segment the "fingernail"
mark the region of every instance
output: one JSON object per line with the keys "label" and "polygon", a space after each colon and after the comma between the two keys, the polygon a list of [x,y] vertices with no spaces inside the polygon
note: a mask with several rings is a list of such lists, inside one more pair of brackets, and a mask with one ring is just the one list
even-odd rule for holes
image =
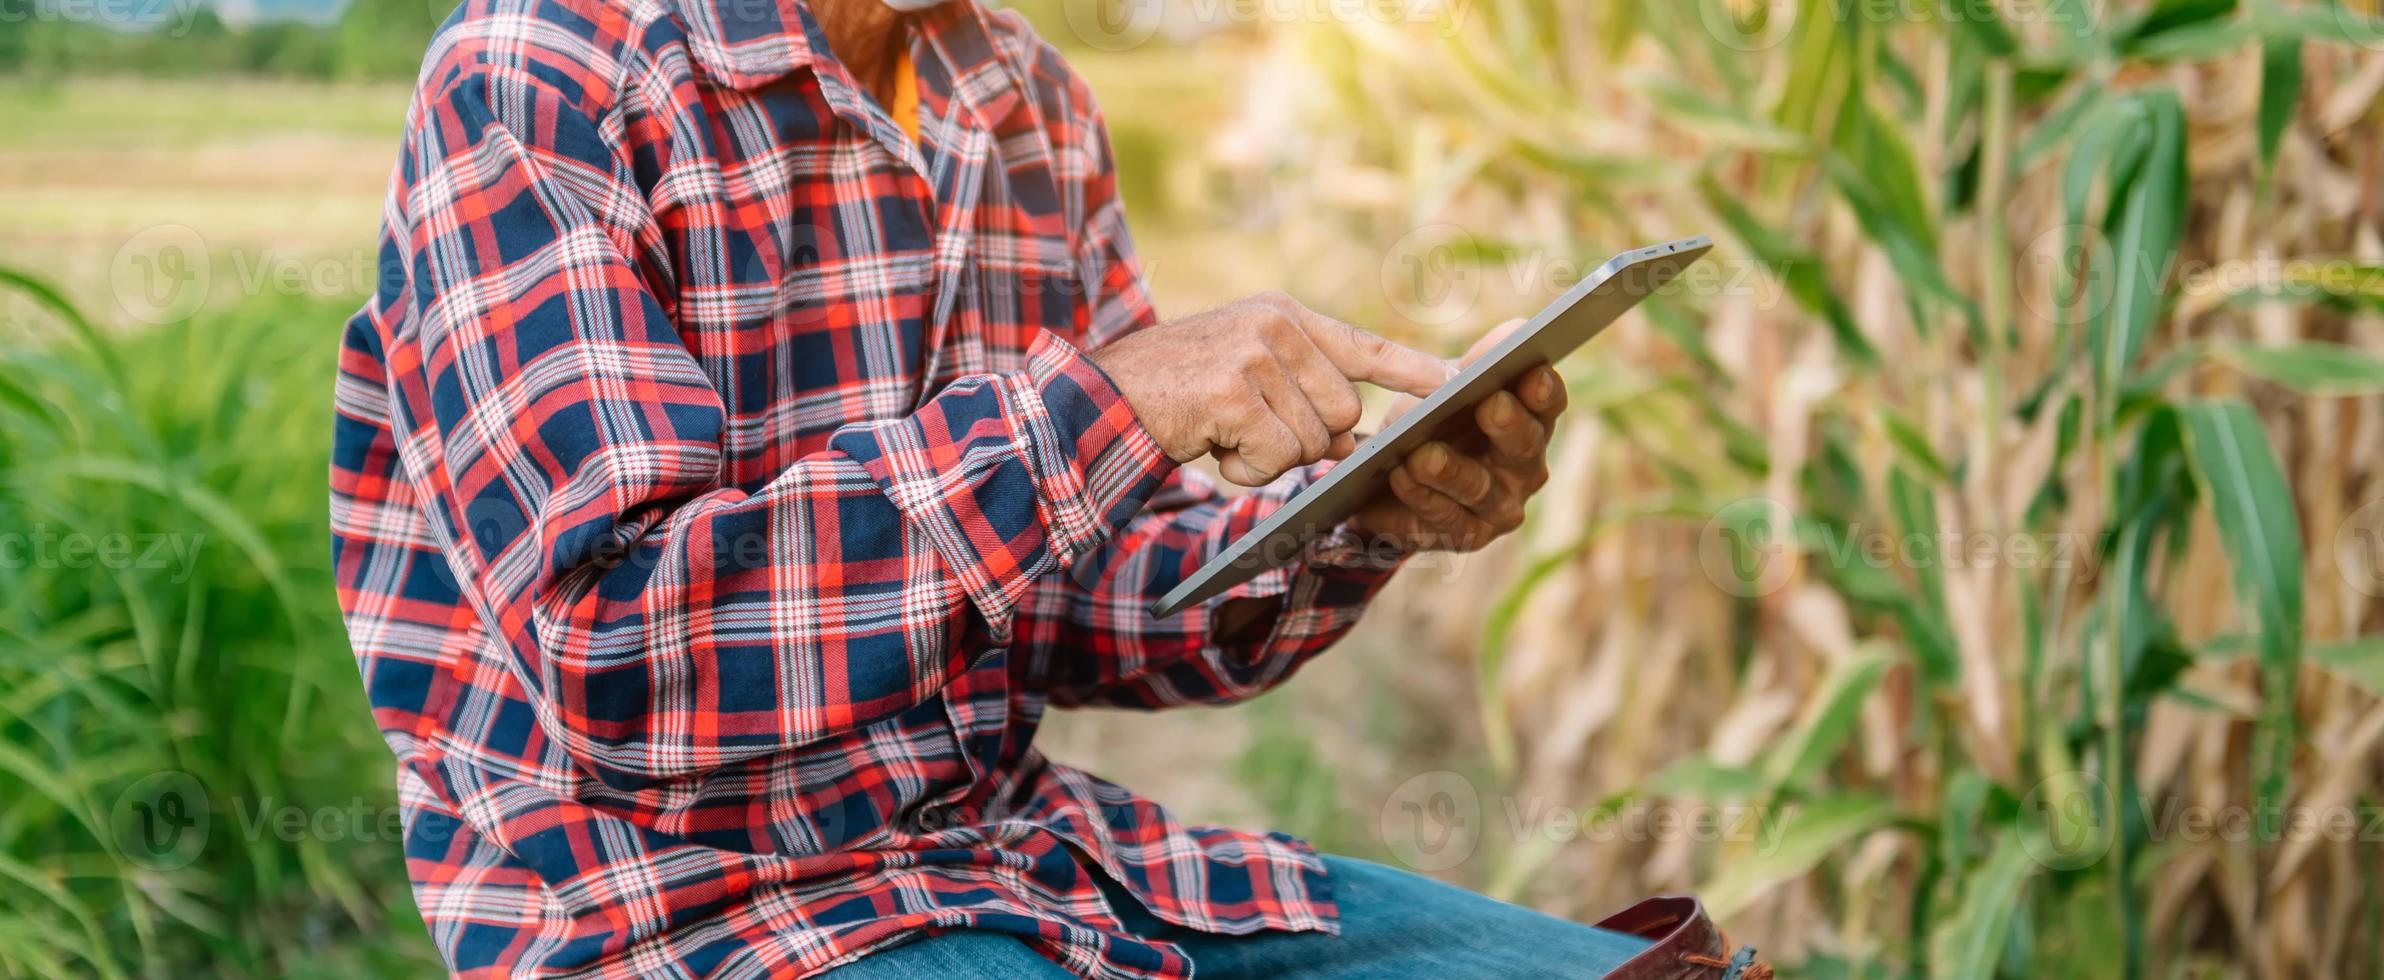
{"label": "fingernail", "polygon": [[1420,454],[1424,472],[1428,475],[1438,477],[1449,475],[1452,464],[1448,450],[1439,444],[1430,444]]}
{"label": "fingernail", "polygon": [[1511,424],[1517,420],[1517,409],[1515,404],[1511,399],[1499,398],[1490,402],[1488,411],[1491,421],[1502,425]]}

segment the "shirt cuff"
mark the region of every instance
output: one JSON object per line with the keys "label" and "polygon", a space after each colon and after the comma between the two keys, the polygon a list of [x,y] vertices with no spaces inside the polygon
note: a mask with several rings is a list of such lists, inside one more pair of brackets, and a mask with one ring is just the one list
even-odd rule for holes
{"label": "shirt cuff", "polygon": [[1107,541],[1116,530],[1132,519],[1175,466],[1136,419],[1127,401],[1100,367],[1056,334],[1045,330],[1029,344],[1027,371],[998,381],[1006,407],[1021,429],[1018,448],[1036,484],[1038,504],[1051,548],[1063,568]]}
{"label": "shirt cuff", "polygon": [[[1369,540],[1344,524],[1307,544],[1299,561],[1267,571],[1224,594],[1223,599],[1278,599],[1281,604],[1267,639],[1255,648],[1240,652],[1245,659],[1313,655],[1354,624],[1375,595],[1405,563],[1411,554],[1385,540]],[[1326,461],[1307,468],[1299,478],[1282,481],[1258,493],[1281,496],[1285,501],[1322,477],[1335,464]]]}
{"label": "shirt cuff", "polygon": [[911,532],[941,555],[955,582],[977,606],[996,637],[1006,637],[1017,604],[1036,579],[1072,564],[1110,539],[1138,513],[1175,466],[1143,430],[1125,399],[1103,373],[1065,341],[1045,331],[1031,343],[1025,369],[1008,374],[971,376],[955,382],[907,418],[847,428],[830,442],[858,462],[903,514]]}

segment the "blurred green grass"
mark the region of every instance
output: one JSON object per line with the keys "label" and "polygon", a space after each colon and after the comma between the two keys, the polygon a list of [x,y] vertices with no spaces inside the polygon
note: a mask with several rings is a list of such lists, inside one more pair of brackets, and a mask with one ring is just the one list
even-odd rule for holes
{"label": "blurred green grass", "polygon": [[399,843],[380,836],[393,801],[390,758],[369,721],[332,598],[323,486],[337,322],[352,308],[351,297],[267,297],[144,331],[108,336],[40,282],[5,273],[0,288],[33,297],[55,330],[45,343],[0,346],[0,525],[11,551],[0,559],[0,796],[9,800],[0,830],[0,964],[8,973],[142,975],[203,969],[236,975],[423,972],[436,967],[405,890]]}
{"label": "blurred green grass", "polygon": [[405,87],[391,82],[340,83],[266,79],[154,80],[125,77],[76,76],[64,78],[0,77],[0,114],[9,119],[8,148],[15,151],[135,148],[146,151],[181,149],[231,139],[296,131],[325,135],[372,137],[387,142],[392,152],[405,114]]}

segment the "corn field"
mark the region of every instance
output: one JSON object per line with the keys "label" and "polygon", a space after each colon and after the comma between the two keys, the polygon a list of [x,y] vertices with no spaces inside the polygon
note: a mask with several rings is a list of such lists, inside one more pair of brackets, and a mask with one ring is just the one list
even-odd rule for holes
{"label": "corn field", "polygon": [[1354,18],[1274,34],[1242,135],[1314,291],[1312,298],[1454,348],[1497,314],[1528,312],[1599,256],[1701,231],[1720,240],[1708,268],[1563,365],[1574,396],[1553,484],[1509,558],[1431,594],[1445,658],[1475,669],[1488,751],[1506,789],[1607,813],[1632,803],[1742,807],[1781,816],[1782,834],[1765,841],[1675,835],[1636,845],[1526,841],[1501,855],[1496,891],[1581,915],[1660,890],[1698,890],[1733,934],[1805,976],[2377,975],[2384,972],[2384,857],[2376,826],[2384,680],[2379,532],[2384,506],[2384,120],[2384,20],[2366,3],[2036,0],[1478,0],[1429,18]]}

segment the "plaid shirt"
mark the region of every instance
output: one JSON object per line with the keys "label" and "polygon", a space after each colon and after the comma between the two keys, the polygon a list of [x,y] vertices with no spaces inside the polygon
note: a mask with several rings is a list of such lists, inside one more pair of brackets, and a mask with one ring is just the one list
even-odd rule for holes
{"label": "plaid shirt", "polygon": [[414,895],[448,964],[460,974],[804,976],[939,928],[1004,930],[1084,976],[1185,976],[1181,950],[1125,933],[1095,882],[1107,874],[1164,921],[1215,933],[1335,929],[1322,863],[1291,837],[1182,825],[1156,804],[1040,756],[1030,742],[1047,705],[1224,703],[1270,688],[1341,634],[1390,571],[1336,538],[1233,594],[1280,599],[1271,633],[1253,644],[1220,644],[1208,608],[1155,622],[1143,608],[1316,474],[1229,501],[1157,450],[1109,381],[1079,352],[1155,319],[1123,224],[1104,128],[1083,82],[1017,18],[958,1],[906,20],[922,98],[916,146],[832,57],[804,0],[470,0],[428,53],[385,209],[381,289],[347,326],[337,382],[332,542],[346,622],[379,725],[396,755]]}

